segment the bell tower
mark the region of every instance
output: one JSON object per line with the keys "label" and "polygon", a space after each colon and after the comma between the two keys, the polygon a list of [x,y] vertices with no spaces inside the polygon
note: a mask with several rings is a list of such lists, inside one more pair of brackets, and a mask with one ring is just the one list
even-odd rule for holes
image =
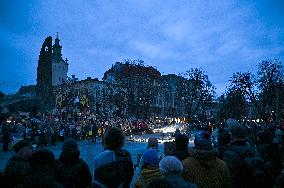
{"label": "bell tower", "polygon": [[57,86],[62,84],[66,82],[67,78],[68,66],[68,61],[66,57],[66,60],[63,60],[62,55],[62,47],[59,42],[60,42],[59,38],[58,37],[58,32],[56,37],[55,42],[53,46],[52,61],[52,86]]}
{"label": "bell tower", "polygon": [[53,46],[52,41],[52,37],[50,36],[46,38],[41,48],[38,62],[37,73],[37,94],[38,102],[41,110],[49,110],[53,108],[54,104],[54,100],[53,89],[54,87],[65,83],[67,79],[68,65],[68,60],[63,60],[62,55],[62,47],[59,42],[58,33]]}

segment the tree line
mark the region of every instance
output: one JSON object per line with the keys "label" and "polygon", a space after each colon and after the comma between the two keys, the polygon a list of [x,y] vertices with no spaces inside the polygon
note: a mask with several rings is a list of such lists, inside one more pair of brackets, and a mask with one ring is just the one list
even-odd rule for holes
{"label": "tree line", "polygon": [[[183,115],[190,119],[203,120],[210,118],[215,118],[219,121],[229,118],[246,119],[249,107],[253,108],[256,118],[267,121],[272,118],[274,121],[279,122],[281,118],[281,113],[284,108],[284,91],[283,66],[280,60],[264,60],[257,65],[258,71],[254,74],[248,71],[244,72],[237,72],[229,79],[230,83],[225,92],[218,97],[216,95],[216,90],[205,71],[199,68],[191,68],[183,73],[176,75],[172,74],[168,75],[163,75],[154,67],[145,65],[142,60],[126,60],[123,62],[119,62],[106,72],[103,79],[107,81],[107,74],[112,73],[116,79],[105,88],[104,99],[116,106],[116,113],[121,114],[123,109],[125,115],[130,115],[148,118],[154,110],[160,113],[161,108],[156,108],[152,106],[156,102],[160,107],[162,106],[168,110],[164,115],[175,117]],[[155,101],[160,94],[163,101]],[[183,112],[179,111],[183,108]]]}

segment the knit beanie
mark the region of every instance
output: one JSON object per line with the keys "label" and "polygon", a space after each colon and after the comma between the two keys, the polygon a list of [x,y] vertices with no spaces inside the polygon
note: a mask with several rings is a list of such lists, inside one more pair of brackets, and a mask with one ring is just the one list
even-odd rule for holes
{"label": "knit beanie", "polygon": [[241,125],[238,125],[230,127],[230,131],[233,136],[239,139],[245,139],[247,135],[247,131],[245,127]]}
{"label": "knit beanie", "polygon": [[238,124],[237,120],[233,119],[227,119],[226,121],[226,125],[227,124],[229,128],[234,126],[238,125]]}
{"label": "knit beanie", "polygon": [[15,147],[13,147],[15,152],[18,153],[20,150],[21,149],[25,147],[30,145],[30,141],[26,140],[21,140],[17,142],[14,146]]}
{"label": "knit beanie", "polygon": [[159,164],[159,166],[160,170],[163,175],[178,174],[179,174],[183,171],[183,167],[182,163],[179,159],[174,156],[165,156],[167,157],[162,158]]}
{"label": "knit beanie", "polygon": [[158,155],[158,151],[154,149],[147,149],[142,156],[143,161],[145,165],[147,165],[158,166],[159,162]]}
{"label": "knit beanie", "polygon": [[64,143],[62,149],[62,151],[78,151],[78,146],[76,140],[72,138],[68,138]]}
{"label": "knit beanie", "polygon": [[150,148],[157,148],[158,150],[158,142],[157,138],[149,138],[148,141],[148,148],[147,146],[148,150]]}
{"label": "knit beanie", "polygon": [[212,142],[210,133],[206,131],[202,131],[202,132],[196,134],[195,136],[194,145],[195,143],[195,148],[198,149],[205,150],[209,150],[213,149],[212,144]]}
{"label": "knit beanie", "polygon": [[52,168],[55,167],[55,157],[52,151],[46,148],[42,148],[38,149],[34,154],[33,152],[31,163],[33,164],[31,165],[36,165],[52,167]]}
{"label": "knit beanie", "polygon": [[187,149],[189,141],[187,136],[183,134],[179,133],[175,135],[176,149]]}

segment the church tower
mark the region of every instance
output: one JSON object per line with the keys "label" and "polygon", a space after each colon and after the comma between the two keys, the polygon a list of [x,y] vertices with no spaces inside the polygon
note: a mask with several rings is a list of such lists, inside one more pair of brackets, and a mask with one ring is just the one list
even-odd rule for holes
{"label": "church tower", "polygon": [[66,82],[67,78],[68,66],[68,61],[66,57],[66,60],[63,60],[61,50],[62,50],[62,46],[59,43],[60,41],[57,33],[57,36],[55,40],[55,44],[53,45],[52,62],[52,86],[57,86],[62,84]]}
{"label": "church tower", "polygon": [[58,33],[53,46],[52,43],[52,37],[50,36],[46,38],[41,48],[38,62],[37,73],[37,96],[41,111],[42,110],[49,110],[53,109],[54,103],[53,87],[60,85],[66,82],[67,78],[68,66],[68,60],[63,60],[61,51],[63,47],[59,43]]}

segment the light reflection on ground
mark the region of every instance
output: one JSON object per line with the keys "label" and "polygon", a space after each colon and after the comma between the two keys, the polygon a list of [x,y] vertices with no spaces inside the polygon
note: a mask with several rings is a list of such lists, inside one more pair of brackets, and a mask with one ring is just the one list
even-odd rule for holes
{"label": "light reflection on ground", "polygon": [[[95,156],[103,150],[103,147],[101,143],[101,138],[97,139],[97,143],[91,143],[87,141],[80,141],[78,142],[80,153],[80,157],[84,160],[86,161],[90,168],[91,172],[93,171],[93,160]],[[133,164],[137,164],[137,155],[142,153],[146,150],[147,146],[147,141],[149,137],[152,137],[159,138],[159,142],[161,139],[161,135],[159,134],[143,134],[145,135],[135,136],[138,140],[142,140],[146,142],[133,142],[127,141],[125,144],[124,148],[130,152],[132,158]],[[14,152],[13,151],[3,152],[1,150],[0,155],[0,172],[3,172],[7,162],[9,158],[13,156]],[[58,142],[56,146],[53,146],[49,147],[54,153],[55,157],[58,158],[60,154],[62,147],[62,142]],[[160,143],[159,146],[159,150],[164,153],[164,144]],[[189,147],[193,147],[193,143],[190,139]],[[127,140],[131,139],[129,135],[126,139]]]}

